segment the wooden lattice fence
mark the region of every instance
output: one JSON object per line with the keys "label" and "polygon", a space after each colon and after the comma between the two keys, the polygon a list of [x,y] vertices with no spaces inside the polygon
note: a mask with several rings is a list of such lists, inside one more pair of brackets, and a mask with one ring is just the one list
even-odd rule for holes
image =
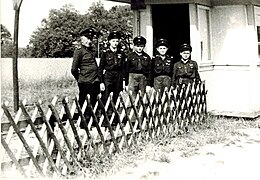
{"label": "wooden lattice fence", "polygon": [[[39,102],[30,108],[26,107],[26,101],[21,102],[19,109],[13,118],[6,103],[2,104],[1,117],[1,122],[2,130],[1,134],[2,152],[2,159],[1,164],[2,176],[8,177],[10,171],[12,176],[16,173],[25,177],[59,177],[68,173],[76,167],[82,170],[83,175],[87,173],[85,168],[80,161],[87,153],[108,153],[112,154],[120,151],[133,145],[138,145],[139,140],[150,140],[160,135],[178,134],[189,130],[190,127],[203,123],[207,116],[206,91],[204,82],[197,85],[193,84],[186,86],[166,89],[162,92],[152,90],[143,94],[140,91],[134,99],[131,92],[122,92],[114,105],[112,99],[112,93],[104,105],[99,98],[94,108],[90,104],[89,96],[81,109],[76,98],[73,102],[68,102],[68,98],[64,97],[60,103],[55,96],[44,113],[43,103]],[[92,115],[88,125],[85,118],[84,113],[87,107],[91,109]],[[80,129],[80,123],[85,124],[85,129]],[[107,112],[112,110],[112,116]],[[115,119],[117,119],[116,123],[112,123]]]}

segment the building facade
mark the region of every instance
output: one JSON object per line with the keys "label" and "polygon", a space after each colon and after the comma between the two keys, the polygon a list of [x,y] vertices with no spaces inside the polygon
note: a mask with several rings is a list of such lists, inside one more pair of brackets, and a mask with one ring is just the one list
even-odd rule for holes
{"label": "building facade", "polygon": [[[216,115],[222,115],[244,117],[254,118],[260,115],[260,0],[145,0],[145,9],[134,10],[134,36],[139,35],[146,37],[147,41],[146,51],[149,55],[153,55],[153,47],[157,39],[162,38],[166,38],[170,43],[170,47],[169,51],[177,60],[179,55],[178,50],[179,45],[183,43],[189,43],[193,46],[192,59],[198,62],[201,78],[206,81],[208,92],[207,100],[208,104],[208,111]],[[131,3],[131,0],[114,0],[118,2]]]}

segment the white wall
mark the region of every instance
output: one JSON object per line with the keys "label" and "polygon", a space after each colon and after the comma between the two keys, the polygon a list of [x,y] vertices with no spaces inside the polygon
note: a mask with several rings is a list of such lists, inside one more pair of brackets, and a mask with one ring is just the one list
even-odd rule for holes
{"label": "white wall", "polygon": [[[37,80],[47,78],[60,78],[64,77],[73,78],[70,72],[71,67],[72,63],[72,58],[55,58],[57,59],[51,58],[19,58],[18,61],[18,76],[19,80],[26,80],[24,81]],[[2,82],[12,82],[12,58],[1,58],[1,78]]]}
{"label": "white wall", "polygon": [[259,68],[257,69],[258,56],[257,53],[257,44],[256,31],[251,21],[253,14],[247,6],[236,5],[234,6],[219,6],[212,9],[212,39],[214,66],[214,71],[212,77],[213,82],[211,89],[212,92],[210,97],[214,103],[212,105],[210,110],[217,114],[237,116],[242,116],[253,117],[260,114],[260,98],[259,94],[260,90],[259,82],[260,84]]}

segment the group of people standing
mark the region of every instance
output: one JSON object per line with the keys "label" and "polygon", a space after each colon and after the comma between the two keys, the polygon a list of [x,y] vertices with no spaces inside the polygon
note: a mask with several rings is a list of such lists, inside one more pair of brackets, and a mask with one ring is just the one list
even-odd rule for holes
{"label": "group of people standing", "polygon": [[98,66],[96,59],[96,54],[92,48],[91,43],[96,33],[93,29],[89,28],[84,30],[80,33],[81,47],[75,49],[71,71],[72,74],[78,83],[79,91],[79,103],[81,107],[89,93],[92,106],[94,107],[98,94],[102,93],[102,101],[105,103],[111,92],[113,92],[113,100],[115,103],[120,93],[124,88],[132,91],[134,98],[139,90],[143,93],[152,87],[156,90],[160,90],[163,91],[165,87],[175,86],[178,84],[186,84],[200,81],[200,77],[198,71],[198,66],[196,62],[190,59],[192,48],[189,44],[185,44],[181,45],[180,50],[181,60],[175,63],[174,62],[173,57],[168,55],[169,44],[166,39],[160,39],[155,43],[156,55],[151,58],[144,50],[146,44],[146,40],[143,36],[138,36],[133,39],[133,50],[127,54],[122,50],[119,47],[121,36],[118,31],[111,31],[108,37],[109,47],[101,53],[100,59],[100,63]]}

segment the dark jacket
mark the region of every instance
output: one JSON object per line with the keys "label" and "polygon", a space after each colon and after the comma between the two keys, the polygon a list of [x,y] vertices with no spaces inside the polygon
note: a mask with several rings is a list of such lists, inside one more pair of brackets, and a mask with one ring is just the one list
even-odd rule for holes
{"label": "dark jacket", "polygon": [[173,70],[172,83],[174,86],[178,84],[186,84],[191,83],[195,81],[195,82],[199,82],[201,81],[200,76],[198,72],[198,66],[196,62],[197,61],[189,60],[185,63],[181,60],[174,64]]}
{"label": "dark jacket", "polygon": [[[115,52],[114,52],[109,49],[103,51],[101,55],[99,70],[99,77],[101,82],[103,83],[104,81],[104,70],[108,72],[110,71],[119,73],[120,75],[124,77],[125,75],[125,62],[126,56],[123,51],[118,50]],[[115,78],[117,77],[112,77]]]}
{"label": "dark jacket", "polygon": [[130,73],[136,73],[145,75],[147,77],[148,85],[152,84],[151,83],[151,59],[149,55],[147,53],[143,52],[142,51],[142,55],[139,56],[136,52],[132,52],[128,54],[126,64],[126,68],[127,76]]}
{"label": "dark jacket", "polygon": [[173,61],[173,57],[166,55],[165,59],[162,59],[160,55],[157,55],[153,57],[152,62],[152,74],[153,78],[161,75],[166,75],[172,77],[173,67],[174,62]]}
{"label": "dark jacket", "polygon": [[72,67],[71,68],[71,72],[74,77],[78,82],[79,83],[93,83],[97,81],[99,81],[98,76],[98,68],[97,63],[95,59],[95,53],[89,48],[87,48],[84,46],[79,47],[81,48],[75,49],[73,57]]}

